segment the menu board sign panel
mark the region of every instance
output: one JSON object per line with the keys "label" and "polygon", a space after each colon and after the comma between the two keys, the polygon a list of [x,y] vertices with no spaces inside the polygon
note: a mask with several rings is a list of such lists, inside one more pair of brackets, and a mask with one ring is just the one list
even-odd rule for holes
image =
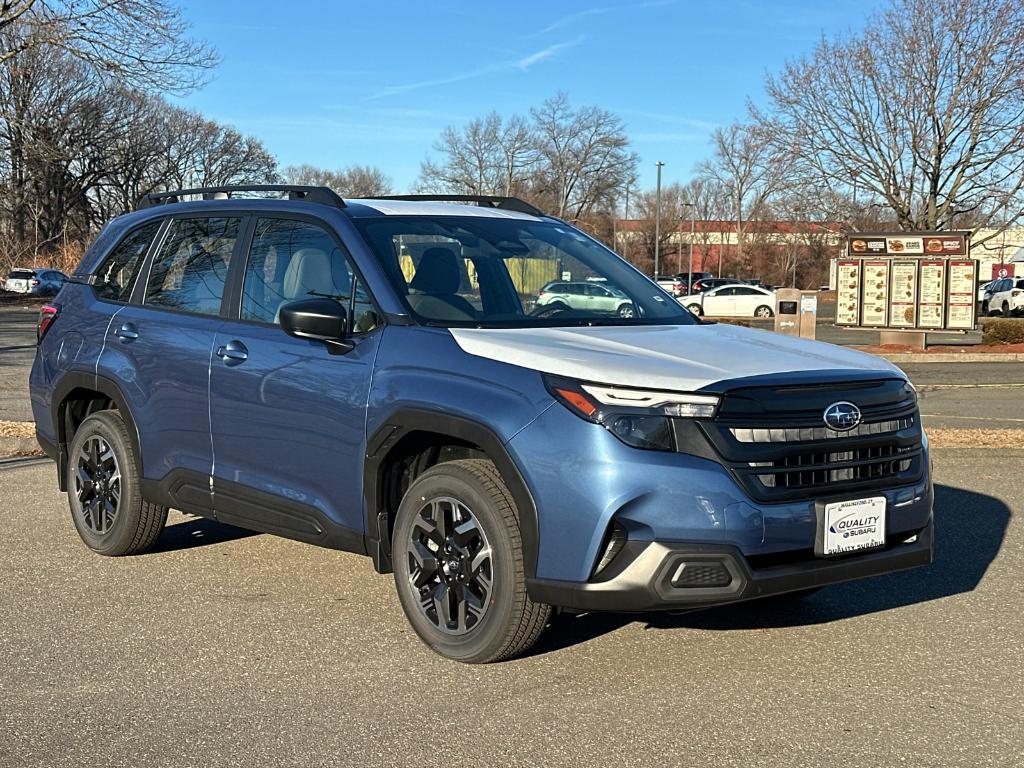
{"label": "menu board sign panel", "polygon": [[922,237],[903,236],[898,237],[886,237],[886,249],[888,253],[897,255],[904,254],[913,254],[918,255],[924,253],[924,243]]}
{"label": "menu board sign panel", "polygon": [[962,256],[967,254],[966,241],[966,237],[962,234],[942,234],[944,235],[923,236],[925,254],[934,256],[941,255],[953,256],[958,255]]}
{"label": "menu board sign panel", "polygon": [[884,255],[887,251],[885,238],[871,237],[855,238],[850,241],[849,253],[856,255]]}
{"label": "menu board sign panel", "polygon": [[885,260],[867,260],[863,262],[862,295],[863,306],[861,324],[870,327],[886,327],[888,318],[889,286],[889,274],[891,261]]}
{"label": "menu board sign panel", "polygon": [[945,298],[946,268],[946,262],[939,260],[924,260],[920,262],[919,285],[919,309],[918,328],[941,329],[943,326]]}
{"label": "menu board sign panel", "polygon": [[976,303],[975,282],[977,274],[977,262],[973,260],[949,260],[949,267],[947,305],[947,329],[973,329],[975,325],[975,313]]}
{"label": "menu board sign panel", "polygon": [[892,261],[890,280],[890,326],[900,328],[915,328],[917,323],[917,281],[918,265],[917,261]]}
{"label": "menu board sign panel", "polygon": [[859,260],[838,260],[837,265],[837,291],[836,324],[853,326],[858,325],[860,312],[860,290],[861,272]]}

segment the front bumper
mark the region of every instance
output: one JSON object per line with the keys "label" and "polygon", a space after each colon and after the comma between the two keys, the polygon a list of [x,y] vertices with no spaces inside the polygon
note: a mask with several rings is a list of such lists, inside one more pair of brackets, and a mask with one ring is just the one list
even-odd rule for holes
{"label": "front bumper", "polygon": [[605,611],[634,612],[658,610],[685,610],[735,602],[824,586],[929,564],[933,554],[933,522],[914,534],[910,532],[891,538],[885,549],[833,559],[825,559],[798,554],[785,558],[746,558],[735,545],[695,544],[631,541],[616,558],[618,565],[614,573],[601,580],[586,582],[528,579],[527,587],[532,600],[579,611]]}

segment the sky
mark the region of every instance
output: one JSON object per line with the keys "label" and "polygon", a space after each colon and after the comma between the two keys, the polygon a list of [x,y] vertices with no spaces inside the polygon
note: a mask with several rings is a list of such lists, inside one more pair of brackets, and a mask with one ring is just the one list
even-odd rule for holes
{"label": "sky", "polygon": [[355,164],[378,166],[392,179],[396,192],[409,191],[442,130],[496,110],[502,115],[525,112],[562,90],[576,106],[597,105],[621,116],[640,160],[640,185],[654,187],[656,161],[664,161],[663,184],[690,180],[697,164],[711,153],[709,139],[714,128],[744,118],[747,102],[764,103],[764,75],[781,71],[785,63],[810,52],[823,34],[830,37],[860,30],[876,0],[766,0],[762,2],[674,0],[596,0],[592,3],[522,0],[514,3],[462,2],[354,2],[255,0],[184,0],[182,7],[194,35],[215,47],[223,59],[203,88],[174,101],[261,139],[282,165],[308,163],[333,169]]}

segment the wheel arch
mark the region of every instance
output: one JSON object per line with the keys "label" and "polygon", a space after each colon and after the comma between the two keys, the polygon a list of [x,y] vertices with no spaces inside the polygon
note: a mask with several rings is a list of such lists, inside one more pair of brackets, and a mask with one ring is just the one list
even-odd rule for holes
{"label": "wheel arch", "polygon": [[84,417],[100,409],[96,405],[114,406],[126,425],[133,450],[141,465],[142,459],[138,429],[126,399],[117,383],[106,377],[80,372],[69,372],[63,376],[53,391],[51,410],[54,432],[57,437],[58,484],[61,491],[66,491],[66,472],[68,457],[68,445],[74,430]]}
{"label": "wheel arch", "polygon": [[[537,509],[532,495],[520,471],[499,436],[486,425],[454,415],[419,409],[403,409],[392,413],[368,440],[364,466],[364,485],[366,548],[378,573],[391,572],[391,532],[397,506],[393,502],[388,484],[409,454],[408,449],[419,441],[436,446],[442,445],[471,452],[492,460],[512,494],[518,513],[526,574],[531,578],[536,572],[538,541]],[[452,458],[465,456],[456,450]]]}

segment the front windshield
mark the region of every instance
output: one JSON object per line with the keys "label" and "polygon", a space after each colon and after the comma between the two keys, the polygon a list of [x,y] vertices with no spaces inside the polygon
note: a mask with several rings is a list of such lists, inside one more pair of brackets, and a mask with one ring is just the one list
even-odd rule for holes
{"label": "front windshield", "polygon": [[417,319],[426,324],[450,327],[539,327],[597,325],[661,325],[692,324],[696,321],[688,310],[613,252],[569,226],[555,222],[486,217],[387,216],[354,220],[382,263],[394,287]]}

